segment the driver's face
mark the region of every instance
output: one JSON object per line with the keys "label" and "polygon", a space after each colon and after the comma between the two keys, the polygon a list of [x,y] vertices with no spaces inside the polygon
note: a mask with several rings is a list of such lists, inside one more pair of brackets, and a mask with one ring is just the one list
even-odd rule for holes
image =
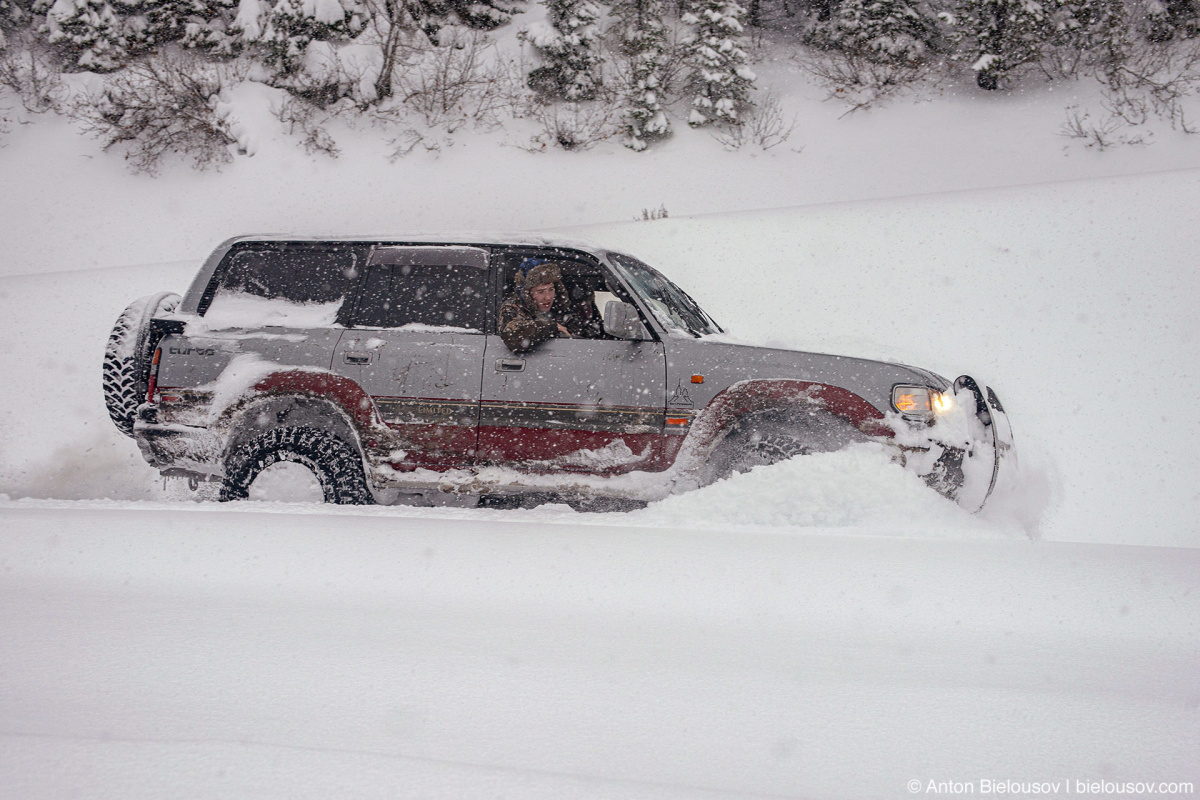
{"label": "driver's face", "polygon": [[555,298],[555,287],[551,282],[534,287],[531,292],[531,297],[538,310],[542,312],[548,312],[552,306]]}

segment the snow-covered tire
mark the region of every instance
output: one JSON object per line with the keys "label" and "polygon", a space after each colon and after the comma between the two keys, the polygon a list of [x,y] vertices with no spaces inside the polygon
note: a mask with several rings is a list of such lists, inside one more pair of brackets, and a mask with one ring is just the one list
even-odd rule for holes
{"label": "snow-covered tire", "polygon": [[322,488],[325,502],[339,504],[372,504],[373,498],[366,481],[361,458],[355,447],[328,431],[310,427],[283,427],[270,430],[241,444],[227,458],[219,499],[223,501],[248,499],[250,485],[261,472],[275,463],[286,461],[302,464],[311,470]]}
{"label": "snow-covered tire", "polygon": [[137,408],[145,399],[148,386],[149,372],[154,350],[159,341],[151,333],[150,320],[155,316],[174,312],[180,301],[180,296],[169,291],[141,298],[130,304],[116,321],[106,346],[102,371],[102,386],[105,403],[110,417],[120,432],[132,437],[134,416]]}
{"label": "snow-covered tire", "polygon": [[726,478],[733,474],[749,471],[756,466],[775,464],[797,456],[820,452],[833,452],[859,441],[864,441],[868,438],[844,418],[825,413],[798,416],[774,412],[747,414],[736,420],[714,450],[706,466],[705,483]]}

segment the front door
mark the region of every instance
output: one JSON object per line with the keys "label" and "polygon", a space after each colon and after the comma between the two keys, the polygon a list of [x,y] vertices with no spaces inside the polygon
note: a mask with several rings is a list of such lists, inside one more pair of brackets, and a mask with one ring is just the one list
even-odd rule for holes
{"label": "front door", "polygon": [[[665,398],[665,352],[661,342],[613,340],[595,332],[600,338],[551,339],[525,354],[513,354],[493,329],[486,338],[479,440],[479,458],[486,463],[507,464],[535,471],[566,471],[609,474],[656,467],[661,444]],[[540,254],[560,265],[564,283],[573,303],[595,303],[611,296],[613,287],[599,266],[558,254]],[[528,253],[494,259],[510,273]]]}

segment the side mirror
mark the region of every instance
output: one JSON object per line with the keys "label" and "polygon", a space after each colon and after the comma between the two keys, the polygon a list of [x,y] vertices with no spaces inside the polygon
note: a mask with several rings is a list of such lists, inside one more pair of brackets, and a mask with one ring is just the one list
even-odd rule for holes
{"label": "side mirror", "polygon": [[607,335],[626,340],[648,340],[650,337],[634,306],[618,300],[609,300],[604,308],[603,319],[603,329]]}

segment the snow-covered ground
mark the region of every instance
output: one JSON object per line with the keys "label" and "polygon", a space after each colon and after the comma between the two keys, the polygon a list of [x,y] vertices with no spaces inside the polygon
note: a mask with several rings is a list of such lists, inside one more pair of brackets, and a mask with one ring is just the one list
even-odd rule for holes
{"label": "snow-covered ground", "polygon": [[[14,126],[0,152],[0,376],[0,797],[478,797],[925,796],[927,781],[1055,781],[1200,781],[1200,433],[1193,421],[1199,348],[1200,146],[1190,137],[1160,129],[1153,145],[1095,152],[1056,134],[1076,89],[896,103],[845,118],[781,63],[761,66],[801,117],[792,141],[774,150],[726,152],[704,132],[680,131],[675,141],[639,156],[611,143],[585,154],[525,152],[496,131],[390,163],[379,131],[339,129],[342,159],[308,158],[246,89],[239,103],[255,153],[214,174],[169,168],[159,179],[135,176],[55,119]],[[112,322],[130,299],[163,289],[181,291],[216,241],[240,232],[408,232],[420,229],[550,229],[634,252],[679,281],[737,338],[908,362],[952,376],[968,371],[998,388],[1014,424],[1022,481],[980,515],[968,515],[868,448],[779,464],[624,515],[578,514],[559,504],[523,511],[198,503],[180,486],[165,487],[108,420],[98,391],[101,354]],[[665,204],[670,220],[626,221]]]}
{"label": "snow-covered ground", "polygon": [[0,784],[6,797],[542,798],[922,797],[928,781],[982,781],[1193,781],[1200,744],[1200,550],[1012,541],[888,539],[825,528],[744,531],[539,523],[523,519],[419,519],[347,509],[112,507],[5,508],[0,589]]}

